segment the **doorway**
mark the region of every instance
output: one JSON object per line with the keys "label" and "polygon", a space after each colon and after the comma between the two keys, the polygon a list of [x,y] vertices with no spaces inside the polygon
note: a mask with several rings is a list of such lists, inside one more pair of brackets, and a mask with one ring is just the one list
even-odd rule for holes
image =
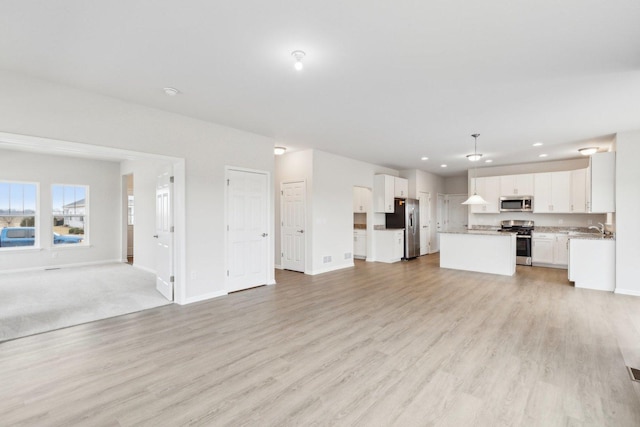
{"label": "doorway", "polygon": [[126,194],[126,240],[126,262],[132,266],[134,262],[134,225],[135,221],[134,184],[134,178],[133,174],[124,175],[123,182],[124,188],[122,193]]}
{"label": "doorway", "polygon": [[282,269],[285,269],[305,273],[305,255],[306,249],[305,228],[305,218],[306,190],[305,181],[285,182],[281,183],[281,243],[282,247],[281,260]]}
{"label": "doorway", "polygon": [[446,222],[445,210],[446,212],[445,201],[445,195],[440,193],[437,194],[436,213],[436,235],[433,247],[433,252],[439,252],[439,248],[440,238],[439,232],[444,230],[446,227],[445,220]]}
{"label": "doorway", "polygon": [[446,196],[446,227],[450,229],[462,229],[467,228],[468,221],[467,206],[462,204],[469,196],[465,194],[450,194]]}
{"label": "doorway", "polygon": [[226,172],[227,196],[226,211],[227,233],[227,293],[268,284],[268,273],[269,245],[271,241],[269,234],[269,172],[243,170],[229,168]]}
{"label": "doorway", "polygon": [[420,217],[419,219],[420,229],[420,256],[429,254],[431,251],[431,229],[430,225],[431,209],[431,198],[429,192],[419,192],[418,196]]}

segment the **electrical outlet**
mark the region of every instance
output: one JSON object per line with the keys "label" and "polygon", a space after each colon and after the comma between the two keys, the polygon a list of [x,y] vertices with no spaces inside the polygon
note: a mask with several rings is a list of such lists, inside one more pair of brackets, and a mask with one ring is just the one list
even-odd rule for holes
{"label": "electrical outlet", "polygon": [[562,225],[564,222],[564,220],[563,219],[559,219],[558,222],[558,224]]}
{"label": "electrical outlet", "polygon": [[190,276],[190,277],[192,280],[196,280],[197,278],[197,272],[194,270],[192,270]]}
{"label": "electrical outlet", "polygon": [[591,225],[593,224],[593,220],[589,219],[588,221],[587,219],[587,225]]}
{"label": "electrical outlet", "polygon": [[352,257],[352,253],[350,252],[346,252],[344,255],[344,259],[351,259]]}
{"label": "electrical outlet", "polygon": [[58,256],[58,252],[52,252],[51,255],[52,258],[57,258]]}
{"label": "electrical outlet", "polygon": [[332,261],[332,257],[330,256],[324,256],[323,259],[323,263],[330,263]]}

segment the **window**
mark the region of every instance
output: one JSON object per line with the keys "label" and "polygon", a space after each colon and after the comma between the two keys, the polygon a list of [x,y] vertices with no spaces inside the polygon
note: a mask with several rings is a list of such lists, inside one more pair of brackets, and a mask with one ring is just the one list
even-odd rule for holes
{"label": "window", "polygon": [[17,182],[0,181],[0,247],[36,246],[36,232],[35,232],[37,213],[38,184]]}
{"label": "window", "polygon": [[65,244],[73,244],[86,243],[88,239],[87,228],[89,211],[88,186],[66,185],[53,185],[52,189],[53,211],[52,209],[53,221],[53,241],[54,245]]}

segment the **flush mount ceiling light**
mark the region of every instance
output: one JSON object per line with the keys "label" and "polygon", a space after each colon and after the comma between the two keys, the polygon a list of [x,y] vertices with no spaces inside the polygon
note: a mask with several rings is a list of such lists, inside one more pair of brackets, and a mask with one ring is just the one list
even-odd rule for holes
{"label": "flush mount ceiling light", "polygon": [[420,158],[422,159],[420,160],[424,161],[428,160],[428,157],[424,156]]}
{"label": "flush mount ceiling light", "polygon": [[[461,203],[464,205],[484,205],[488,204],[481,196],[477,194],[477,168],[475,165],[473,171],[474,172],[473,176],[474,188],[474,194],[465,201]],[[471,135],[474,139],[474,155],[477,155],[477,137],[481,135],[476,133],[476,134]],[[476,161],[480,159],[481,155],[473,160],[470,158],[471,161]]]}
{"label": "flush mount ceiling light", "polygon": [[281,155],[285,153],[286,151],[286,147],[278,146],[276,147],[274,147],[274,154],[277,155]]}
{"label": "flush mount ceiling light", "polygon": [[299,71],[301,71],[304,67],[302,60],[306,55],[307,54],[303,51],[299,50],[295,50],[290,54],[294,57],[296,61],[294,65],[294,68]]}
{"label": "flush mount ceiling light", "polygon": [[540,154],[539,157],[543,158],[548,156],[548,154],[542,153],[544,154]]}
{"label": "flush mount ceiling light", "polygon": [[480,160],[483,155],[478,153],[477,152],[477,137],[480,135],[478,134],[475,134],[471,135],[475,138],[474,149],[474,153],[466,156],[470,161],[474,162]]}
{"label": "flush mount ceiling light", "polygon": [[544,144],[541,142],[536,142],[532,144],[534,147],[541,146]]}
{"label": "flush mount ceiling light", "polygon": [[494,161],[490,159],[488,159],[484,161],[486,162],[484,163],[491,163]]}
{"label": "flush mount ceiling light", "polygon": [[167,87],[163,88],[164,93],[169,96],[175,96],[179,94],[180,92],[180,91],[174,88],[170,87]]}
{"label": "flush mount ceiling light", "polygon": [[582,148],[578,150],[581,154],[587,156],[587,155],[591,155],[597,152],[599,148],[600,147],[589,147],[585,148]]}

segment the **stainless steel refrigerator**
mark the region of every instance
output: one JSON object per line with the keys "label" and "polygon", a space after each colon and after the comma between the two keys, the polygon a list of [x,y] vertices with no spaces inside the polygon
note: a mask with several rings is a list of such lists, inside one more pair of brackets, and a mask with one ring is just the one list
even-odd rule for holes
{"label": "stainless steel refrigerator", "polygon": [[410,259],[419,256],[420,252],[420,245],[419,206],[419,201],[416,199],[394,199],[394,213],[386,213],[386,229],[394,229],[404,228],[404,259]]}

